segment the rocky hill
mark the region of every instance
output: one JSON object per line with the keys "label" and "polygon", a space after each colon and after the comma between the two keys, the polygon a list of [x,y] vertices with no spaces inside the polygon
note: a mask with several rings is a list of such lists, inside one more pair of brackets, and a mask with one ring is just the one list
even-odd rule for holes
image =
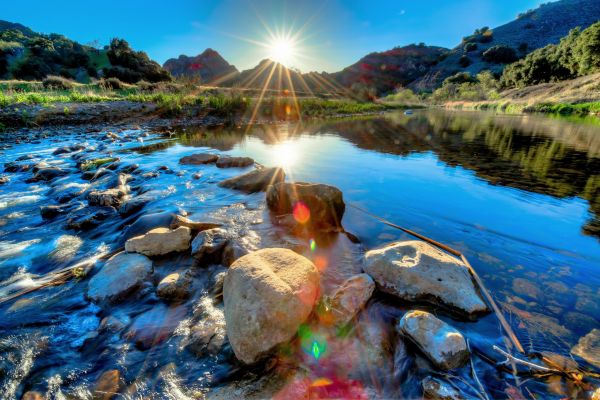
{"label": "rocky hill", "polygon": [[330,76],[343,86],[349,88],[358,83],[374,88],[378,94],[388,92],[399,86],[405,86],[426,74],[429,70],[440,62],[449,50],[441,47],[427,46],[421,44],[395,48],[387,51],[372,53],[364,57],[354,64]]}
{"label": "rocky hill", "polygon": [[168,60],[163,64],[163,68],[170,72],[174,77],[198,77],[202,83],[218,85],[231,80],[235,80],[238,76],[239,72],[236,67],[230,64],[215,50],[208,48],[202,53],[196,56],[192,57],[181,55],[177,58],[173,58]]}
{"label": "rocky hill", "polygon": [[445,60],[434,66],[425,74],[408,86],[417,90],[430,90],[440,86],[444,79],[458,72],[467,72],[475,74],[487,69],[500,74],[505,64],[501,62],[490,62],[490,57],[485,57],[484,53],[491,48],[497,46],[505,46],[513,50],[516,57],[521,58],[531,51],[553,43],[558,43],[562,37],[566,36],[570,30],[576,27],[586,28],[600,19],[600,0],[562,0],[554,2],[547,3],[534,10],[530,10],[520,15],[513,21],[493,29],[482,29],[467,37],[449,53]]}

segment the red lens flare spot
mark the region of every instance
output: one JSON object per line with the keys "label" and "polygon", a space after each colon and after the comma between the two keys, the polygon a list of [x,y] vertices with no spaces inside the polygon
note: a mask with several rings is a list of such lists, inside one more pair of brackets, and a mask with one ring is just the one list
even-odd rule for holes
{"label": "red lens flare spot", "polygon": [[318,255],[314,257],[314,260],[313,260],[316,267],[320,272],[324,271],[328,266],[328,259],[324,256],[322,256]]}
{"label": "red lens flare spot", "polygon": [[309,221],[310,217],[310,211],[308,207],[302,202],[298,201],[300,202],[295,203],[293,209],[293,214],[294,218],[298,223],[303,224],[307,223]]}

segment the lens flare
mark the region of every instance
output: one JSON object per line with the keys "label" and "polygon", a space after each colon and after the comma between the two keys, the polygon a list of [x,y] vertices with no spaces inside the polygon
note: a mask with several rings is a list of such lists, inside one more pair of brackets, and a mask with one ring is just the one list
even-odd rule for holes
{"label": "lens flare", "polygon": [[310,248],[311,252],[315,252],[316,250],[316,241],[314,239],[310,239]]}
{"label": "lens flare", "polygon": [[310,219],[310,209],[303,202],[299,201],[294,204],[293,210],[293,214],[294,218],[298,223],[303,224],[307,223]]}

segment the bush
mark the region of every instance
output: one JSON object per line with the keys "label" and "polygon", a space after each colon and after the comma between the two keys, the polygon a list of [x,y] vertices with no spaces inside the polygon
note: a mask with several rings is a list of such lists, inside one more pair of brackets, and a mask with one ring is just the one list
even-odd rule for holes
{"label": "bush", "polygon": [[115,77],[128,83],[135,83],[141,80],[145,80],[149,82],[171,81],[172,78],[168,71],[164,70],[159,64],[149,59],[148,55],[144,52],[137,52],[131,49],[127,41],[115,38],[111,42],[107,51],[107,55],[112,67],[104,69],[106,77]]}
{"label": "bush", "polygon": [[484,61],[491,63],[500,64],[508,64],[516,61],[518,58],[517,54],[514,48],[508,46],[502,45],[498,45],[492,47],[488,49],[482,54]]}
{"label": "bush", "polygon": [[123,82],[117,78],[113,77],[112,77],[105,79],[101,80],[100,85],[105,88],[108,89],[117,90],[121,90],[127,88],[127,85]]}
{"label": "bush", "polygon": [[464,47],[464,51],[467,52],[471,52],[477,50],[478,46],[477,43],[468,42]]}
{"label": "bush", "polygon": [[44,88],[54,90],[70,90],[75,86],[73,82],[61,76],[56,76],[50,75],[43,79],[42,83]]}
{"label": "bush", "polygon": [[444,80],[443,85],[450,84],[475,83],[477,82],[477,80],[474,76],[467,72],[459,72],[449,77]]}
{"label": "bush", "polygon": [[472,64],[472,62],[468,56],[464,55],[460,57],[459,61],[459,65],[464,68],[465,68]]}

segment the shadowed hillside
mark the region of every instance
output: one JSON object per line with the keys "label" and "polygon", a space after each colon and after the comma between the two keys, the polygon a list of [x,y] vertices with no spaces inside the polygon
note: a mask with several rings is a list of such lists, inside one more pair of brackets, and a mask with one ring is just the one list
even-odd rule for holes
{"label": "shadowed hillside", "polygon": [[517,19],[499,27],[491,29],[482,29],[472,35],[465,37],[461,43],[451,51],[446,59],[430,69],[424,76],[411,83],[410,87],[419,90],[430,90],[440,86],[444,79],[458,72],[465,71],[474,74],[486,69],[499,73],[504,67],[505,63],[499,61],[510,61],[501,57],[497,58],[484,56],[485,52],[494,46],[505,46],[511,49],[517,58],[521,58],[533,50],[553,43],[557,43],[575,27],[580,27],[584,29],[600,19],[600,0],[563,0],[545,4],[534,10],[521,14]]}

